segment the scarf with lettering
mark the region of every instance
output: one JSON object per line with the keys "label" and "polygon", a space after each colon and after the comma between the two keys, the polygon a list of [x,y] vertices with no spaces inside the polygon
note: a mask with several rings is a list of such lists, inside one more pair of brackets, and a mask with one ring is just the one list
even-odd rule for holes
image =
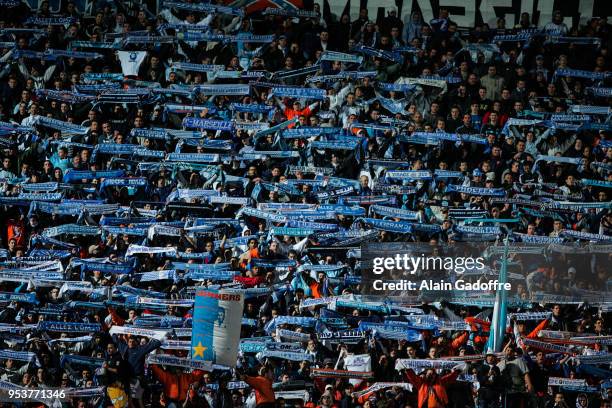
{"label": "scarf with lettering", "polygon": [[206,119],[191,117],[186,117],[183,121],[183,126],[187,128],[194,129],[192,128],[205,129],[231,131],[233,128],[233,123],[230,121],[215,120],[211,119]]}
{"label": "scarf with lettering", "polygon": [[459,185],[449,184],[447,187],[447,192],[453,192],[462,193],[470,195],[483,196],[505,196],[506,192],[503,188],[493,188],[475,187]]}
{"label": "scarf with lettering", "polygon": [[283,324],[295,325],[305,327],[314,327],[316,322],[316,318],[311,317],[289,316],[277,316],[265,325],[264,329],[266,333],[270,333],[276,330],[277,326]]}
{"label": "scarf with lettering", "polygon": [[352,63],[361,64],[363,61],[363,56],[353,54],[349,54],[335,51],[324,51],[321,55],[319,61],[336,61],[348,63]]}
{"label": "scarf with lettering", "polygon": [[98,227],[73,224],[65,224],[55,227],[47,228],[41,233],[45,237],[54,237],[65,234],[72,235],[99,235],[100,231]]}
{"label": "scarf with lettering", "polygon": [[137,254],[165,254],[171,256],[176,256],[177,251],[177,247],[151,247],[138,245],[130,244],[127,251],[125,256],[128,257]]}
{"label": "scarf with lettering", "polygon": [[212,362],[208,361],[197,360],[193,360],[186,358],[182,358],[171,355],[165,354],[149,354],[146,360],[148,364],[153,364],[160,365],[171,366],[195,370],[212,371],[213,367]]}
{"label": "scarf with lettering", "polygon": [[53,25],[51,26],[59,25],[63,26],[72,24],[77,22],[79,20],[75,17],[50,17],[46,18],[42,17],[30,17],[26,20],[25,24],[45,26]]}
{"label": "scarf with lettering", "polygon": [[101,324],[97,323],[83,323],[73,322],[51,321],[42,321],[38,323],[37,329],[41,331],[56,332],[78,333],[81,332],[100,332],[102,328]]}
{"label": "scarf with lettering", "polygon": [[264,350],[256,354],[257,360],[261,361],[267,358],[276,358],[284,360],[295,361],[304,361],[315,362],[315,355],[308,353],[303,353],[291,351]]}
{"label": "scarf with lettering", "polygon": [[212,85],[205,84],[207,85],[199,85],[194,88],[194,92],[204,95],[214,96],[217,95],[250,95],[250,89],[249,85],[224,84],[222,85],[218,84]]}
{"label": "scarf with lettering", "polygon": [[586,232],[571,230],[564,230],[560,232],[560,236],[565,236],[580,240],[585,240],[601,242],[608,242],[612,241],[612,236],[609,236],[601,234],[595,234]]}
{"label": "scarf with lettering", "polygon": [[173,8],[179,10],[183,10],[199,12],[218,14],[226,14],[238,16],[242,17],[245,15],[245,11],[241,8],[233,8],[228,6],[224,6],[205,3],[196,4],[190,3],[183,3],[172,1],[164,1],[162,6],[169,8]]}
{"label": "scarf with lettering", "polygon": [[456,361],[440,359],[431,360],[427,359],[398,359],[396,361],[395,370],[400,371],[406,369],[420,370],[428,368],[441,369],[450,369],[457,366],[458,362]]}
{"label": "scarf with lettering", "polygon": [[340,370],[320,368],[313,368],[310,370],[313,377],[332,378],[357,379],[369,379],[373,377],[374,373],[370,371],[356,371]]}
{"label": "scarf with lettering", "polygon": [[309,99],[322,100],[326,98],[326,92],[324,89],[312,88],[294,87],[280,86],[276,86],[271,89],[269,96],[275,95],[275,96],[295,98],[304,98]]}

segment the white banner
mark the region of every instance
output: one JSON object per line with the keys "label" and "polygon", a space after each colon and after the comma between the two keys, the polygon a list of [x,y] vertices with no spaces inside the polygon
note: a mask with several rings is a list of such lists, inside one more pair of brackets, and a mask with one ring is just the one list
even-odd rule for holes
{"label": "white banner", "polygon": [[[349,371],[353,371],[368,372],[372,370],[371,356],[367,354],[362,354],[358,355],[348,355],[344,358],[345,370]],[[355,386],[356,386],[363,381],[359,379],[350,379],[349,382]]]}

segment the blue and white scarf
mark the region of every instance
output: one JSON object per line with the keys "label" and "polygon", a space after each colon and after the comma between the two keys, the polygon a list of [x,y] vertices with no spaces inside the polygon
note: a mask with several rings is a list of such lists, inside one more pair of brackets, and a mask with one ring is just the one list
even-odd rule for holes
{"label": "blue and white scarf", "polygon": [[100,235],[100,228],[93,226],[88,226],[73,224],[65,224],[55,227],[47,228],[42,232],[42,236],[47,237],[54,237],[65,234],[72,235]]}
{"label": "blue and white scarf", "polygon": [[416,220],[418,216],[417,212],[407,210],[399,208],[389,207],[384,206],[380,205],[373,205],[369,208],[371,212],[385,217],[389,217],[402,219],[407,220]]}
{"label": "blue and white scarf", "polygon": [[448,192],[453,192],[462,193],[470,195],[483,196],[505,196],[506,192],[503,188],[493,188],[475,187],[459,185],[449,184],[446,190]]}
{"label": "blue and white scarf", "polygon": [[34,123],[42,126],[51,128],[68,134],[72,133],[82,135],[87,134],[89,130],[88,128],[71,123],[51,118],[44,116],[37,116]]}
{"label": "blue and white scarf", "polygon": [[585,90],[595,96],[607,98],[612,97],[612,88],[593,87],[589,87]]}
{"label": "blue and white scarf", "polygon": [[424,359],[397,359],[396,362],[395,369],[399,371],[405,369],[420,370],[428,368],[441,369],[450,369],[461,363],[452,360],[434,359],[436,360]]}
{"label": "blue and white scarf", "polygon": [[74,333],[83,332],[100,332],[102,328],[100,323],[83,323],[73,322],[51,321],[42,321],[38,323],[37,329],[41,331],[60,332]]}
{"label": "blue and white scarf", "polygon": [[389,83],[384,83],[380,82],[376,84],[378,88],[384,91],[391,92],[399,92],[408,93],[413,91],[416,90],[416,85],[405,84]]}
{"label": "blue and white scarf", "polygon": [[326,93],[325,89],[309,88],[279,86],[275,86],[270,90],[269,96],[275,95],[275,96],[295,98],[302,98],[309,99],[322,100],[326,98]]}
{"label": "blue and white scarf", "polygon": [[199,370],[212,372],[213,366],[210,361],[194,360],[183,358],[177,357],[172,355],[162,354],[149,354],[146,360],[148,364],[152,364],[170,366],[178,367],[186,369]]}
{"label": "blue and white scarf", "polygon": [[217,5],[209,4],[203,4],[183,3],[172,1],[164,1],[162,6],[169,8],[174,8],[179,10],[183,10],[216,14],[227,14],[232,15],[239,16],[243,17],[245,14],[244,10],[240,8],[234,8],[226,6]]}
{"label": "blue and white scarf", "polygon": [[264,113],[266,114],[275,109],[273,106],[258,104],[233,103],[232,103],[229,105],[229,109],[236,112],[255,113]]}
{"label": "blue and white scarf", "polygon": [[304,361],[314,362],[315,358],[313,354],[288,351],[264,350],[256,354],[256,358],[260,361],[264,360],[266,358],[277,358],[282,360],[297,361],[299,362]]}
{"label": "blue and white scarf", "polygon": [[361,64],[363,61],[363,56],[356,55],[333,51],[324,51],[321,55],[319,61],[336,61],[348,63],[352,63]]}
{"label": "blue and white scarf", "polygon": [[205,153],[170,153],[166,156],[166,160],[173,162],[183,162],[206,163],[218,163],[220,159],[219,154]]}
{"label": "blue and white scarf", "polygon": [[224,85],[199,85],[194,88],[194,92],[204,95],[214,96],[217,95],[250,95],[250,86],[248,85],[222,84]]}
{"label": "blue and white scarf", "polygon": [[218,130],[231,131],[233,128],[233,123],[230,121],[215,120],[211,119],[206,119],[191,117],[186,117],[183,121],[183,127],[194,129],[192,128],[207,129]]}
{"label": "blue and white scarf", "polygon": [[46,18],[42,17],[30,17],[26,20],[25,24],[34,25],[46,26],[53,25],[51,26],[59,25],[64,26],[76,23],[79,20],[75,17],[50,17]]}
{"label": "blue and white scarf", "polygon": [[579,70],[564,68],[559,68],[554,72],[554,77],[561,77],[559,76],[570,77],[584,78],[596,81],[603,80],[612,75],[612,73],[608,72],[597,72],[593,71]]}
{"label": "blue and white scarf", "polygon": [[0,301],[5,302],[10,302],[27,303],[36,304],[39,302],[36,298],[36,293],[22,293],[4,292],[0,292]]}
{"label": "blue and white scarf", "polygon": [[401,222],[370,218],[359,218],[358,220],[362,221],[367,224],[372,226],[373,228],[396,233],[408,234],[412,232],[412,224],[410,223]]}
{"label": "blue and white scarf", "polygon": [[188,71],[201,72],[210,72],[219,71],[224,69],[223,65],[199,64],[190,63],[182,62],[173,62],[171,67],[175,68]]}
{"label": "blue and white scarf", "polygon": [[274,7],[267,7],[262,13],[262,15],[271,15],[289,17],[308,18],[312,18],[316,19],[320,17],[319,13],[315,11],[304,10],[296,9],[287,9]]}
{"label": "blue and white scarf", "polygon": [[570,230],[564,230],[560,232],[560,236],[565,236],[579,240],[584,240],[600,242],[608,242],[612,241],[612,236],[605,235],[601,234],[595,234],[586,232]]}
{"label": "blue and white scarf", "polygon": [[265,325],[264,330],[268,333],[275,331],[278,325],[287,324],[291,325],[295,325],[305,327],[313,327],[316,323],[317,319],[312,317],[290,316],[277,316]]}
{"label": "blue and white scarf", "polygon": [[127,251],[125,256],[127,257],[131,256],[135,254],[165,254],[171,256],[175,256],[177,252],[176,247],[151,247],[138,245],[130,244]]}
{"label": "blue and white scarf", "polygon": [[392,179],[420,180],[431,180],[433,177],[430,171],[405,170],[392,170],[394,171],[389,171],[385,173],[385,178]]}

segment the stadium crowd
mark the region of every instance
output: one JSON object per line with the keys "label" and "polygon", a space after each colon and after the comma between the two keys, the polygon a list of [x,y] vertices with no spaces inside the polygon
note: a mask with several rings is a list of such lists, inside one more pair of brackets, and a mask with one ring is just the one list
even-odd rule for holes
{"label": "stadium crowd", "polygon": [[[1,259],[0,290],[0,406],[31,406],[4,398],[10,389],[59,387],[68,395],[54,407],[320,407],[325,408],[610,407],[611,357],[607,300],[612,234],[612,147],[610,45],[612,30],[605,18],[591,17],[586,24],[568,28],[558,11],[551,21],[536,21],[525,12],[516,26],[500,18],[495,26],[458,27],[446,9],[426,23],[417,9],[403,22],[392,9],[377,25],[363,8],[356,19],[331,15],[325,10],[267,9],[248,14],[220,3],[165,2],[156,16],[137,2],[118,1],[101,4],[90,17],[68,2],[59,14],[51,12],[47,1],[36,11],[18,0],[1,0],[0,31]],[[495,245],[507,240],[531,256],[530,247],[549,255],[536,261],[514,261],[510,268],[516,289],[511,292],[501,350],[487,347],[496,293],[428,302],[416,296],[381,300],[360,295],[368,282],[359,246],[369,242],[405,242],[447,246],[476,241]],[[200,286],[243,289],[246,297],[237,366],[204,370],[190,359],[194,290]]]}

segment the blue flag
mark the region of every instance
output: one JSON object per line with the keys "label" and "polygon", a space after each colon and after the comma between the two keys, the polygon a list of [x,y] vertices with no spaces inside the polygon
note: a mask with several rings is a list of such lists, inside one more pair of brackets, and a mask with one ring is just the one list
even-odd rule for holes
{"label": "blue flag", "polygon": [[499,282],[502,289],[497,290],[496,298],[493,313],[490,333],[486,348],[487,352],[492,351],[497,352],[501,351],[506,328],[507,310],[507,291],[502,287],[507,281],[508,244],[508,242],[506,238],[503,258],[499,278]]}

